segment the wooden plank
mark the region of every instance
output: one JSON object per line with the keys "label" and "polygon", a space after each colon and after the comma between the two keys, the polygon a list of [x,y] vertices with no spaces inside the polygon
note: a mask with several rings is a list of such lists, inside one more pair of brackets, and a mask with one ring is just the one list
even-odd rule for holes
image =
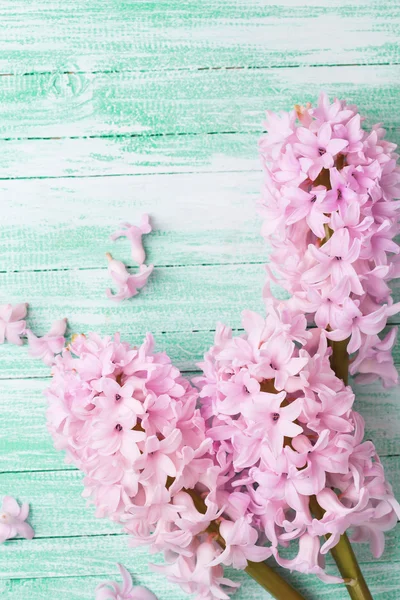
{"label": "wooden plank", "polygon": [[7,202],[7,211],[2,216],[0,227],[2,243],[0,251],[0,271],[16,271],[28,269],[106,268],[105,252],[110,252],[132,266],[130,244],[126,239],[113,242],[108,238],[119,226],[120,221],[139,222],[143,212],[151,214],[154,232],[144,238],[148,262],[157,265],[174,265],[261,262],[266,258],[265,246],[260,234],[261,222],[256,212],[256,203],[261,187],[262,174],[261,170],[254,172],[164,175],[135,177],[95,178],[89,181],[85,178],[6,181],[0,182],[0,194]]}
{"label": "wooden plank", "polygon": [[[255,133],[249,134],[206,134],[179,136],[146,136],[106,138],[90,138],[39,140],[8,140],[0,145],[0,179],[17,178],[29,179],[33,177],[71,177],[84,176],[88,177],[130,175],[141,175],[151,173],[166,173],[210,171],[214,172],[227,171],[253,170],[260,171],[260,164],[257,144],[259,135]],[[390,138],[393,142],[400,139],[399,131],[393,131]]]}
{"label": "wooden plank", "polygon": [[147,285],[134,299],[117,304],[107,299],[105,291],[110,285],[110,279],[105,269],[77,269],[73,270],[6,273],[0,273],[0,289],[7,290],[7,302],[26,301],[30,304],[28,326],[40,334],[46,331],[55,319],[68,317],[71,332],[84,333],[93,330],[101,334],[111,334],[119,330],[127,340],[142,338],[137,334],[149,330],[156,333],[162,331],[171,332],[176,331],[213,330],[218,319],[228,323],[233,327],[240,327],[240,313],[244,308],[262,311],[261,288],[264,276],[263,264],[236,264],[207,266],[199,265],[191,267],[156,268]]}
{"label": "wooden plank", "polygon": [[[267,260],[267,249],[260,235],[261,222],[255,210],[262,179],[262,171],[249,172],[181,174],[134,177],[130,176],[93,178],[88,186],[87,178],[0,181],[0,194],[7,199],[7,209],[0,224],[0,232],[3,243],[0,253],[0,271],[11,271],[53,269],[106,268],[105,253],[109,251],[132,267],[130,244],[125,240],[112,243],[108,236],[117,228],[121,220],[138,222],[143,211],[151,214],[154,231],[144,238],[148,262],[160,266],[228,264],[263,262]],[[394,294],[399,294],[399,281],[393,283]]]}
{"label": "wooden plank", "polygon": [[[6,579],[0,581],[0,591],[3,600],[41,600],[45,598],[61,600],[93,600],[95,587],[101,582],[107,579],[120,581],[120,576],[111,558],[109,569],[98,575],[78,577],[70,576],[58,578]],[[379,563],[362,564],[362,569],[370,587],[374,600],[394,600],[400,597],[400,571],[397,564],[391,564],[383,561]],[[282,576],[288,580],[310,600],[348,600],[348,594],[344,587],[321,582],[316,576],[297,573],[290,573],[286,570],[277,569]],[[162,576],[149,571],[147,565],[137,561],[136,553],[129,557],[127,565],[134,577],[134,584],[146,585],[159,596],[159,600],[187,600],[187,596],[178,586],[168,583]],[[242,572],[228,570],[227,574],[236,581],[240,581],[242,586],[234,596],[235,600],[269,600],[273,598]]]}
{"label": "wooden plank", "polygon": [[[93,576],[74,576],[47,578],[14,579],[0,580],[0,592],[2,600],[57,600],[94,600],[96,586],[107,580],[122,581],[115,564],[111,569]],[[160,600],[187,600],[188,596],[176,585],[170,583],[162,576],[151,571],[146,564],[135,562],[135,556],[131,554],[128,566],[134,578],[134,585],[145,585],[155,593]],[[236,600],[263,600],[271,597],[267,594],[263,596],[258,595],[257,584],[251,582],[252,590],[249,594],[246,584],[246,596],[240,592],[236,596]],[[114,563],[119,559],[117,554]]]}
{"label": "wooden plank", "polygon": [[299,102],[315,101],[322,87],[332,96],[338,95],[360,105],[362,113],[368,116],[368,122],[381,121],[388,126],[396,127],[400,126],[400,113],[394,109],[399,103],[400,92],[398,86],[400,65],[376,66],[309,67],[273,69],[234,69],[228,70],[103,73],[65,73],[2,77],[0,83],[0,101],[2,108],[0,138],[35,137],[79,137],[108,135],[177,134],[214,132],[260,132],[266,108],[274,110],[287,109]]}
{"label": "wooden plank", "polygon": [[[49,378],[2,380],[0,388],[0,472],[7,473],[15,471],[22,472],[42,470],[48,471],[74,467],[64,465],[64,454],[55,451],[45,423],[46,400],[43,395],[43,391],[49,384]],[[369,386],[355,386],[357,400],[356,407],[366,420],[366,439],[372,439],[377,447],[378,453],[382,456],[397,454],[400,446],[400,412],[398,408],[398,389],[383,390],[379,383],[375,383]],[[400,485],[397,475],[393,480],[394,485]],[[187,377],[191,377],[193,373],[188,373]]]}
{"label": "wooden plank", "polygon": [[[97,536],[108,534],[114,534],[123,535],[121,526],[106,519],[99,519],[95,517],[95,510],[92,505],[88,506],[85,499],[81,495],[83,489],[82,474],[75,470],[28,472],[20,473],[0,473],[0,497],[7,494],[30,503],[31,509],[29,522],[35,528],[35,539],[70,537]],[[395,495],[400,498],[400,456],[383,458],[387,479],[393,483]],[[400,527],[389,533],[387,539],[386,558],[395,558],[400,561]],[[368,560],[369,552],[366,546],[360,545],[361,559]]]}
{"label": "wooden plank", "polygon": [[[259,134],[255,132],[247,134],[200,134],[180,136],[138,136],[134,137],[59,139],[46,140],[12,139],[0,144],[0,179],[62,178],[87,177],[91,178],[109,176],[181,173],[244,171],[260,171],[260,162],[258,154],[258,144]],[[388,129],[387,139],[394,143],[400,144],[400,129]]]}
{"label": "wooden plank", "polygon": [[399,60],[398,38],[400,29],[400,17],[397,2],[387,0],[382,3],[357,0],[349,4],[337,0],[327,4],[320,0],[308,0],[300,4],[294,0],[276,0],[273,4],[258,0],[229,0],[222,5],[218,0],[208,0],[200,4],[195,1],[141,1],[116,3],[111,0],[103,0],[99,3],[92,0],[74,1],[67,6],[60,0],[54,0],[50,3],[40,0],[32,4],[19,0],[3,0],[1,8],[0,51],[0,73],[80,69],[87,71],[110,70],[131,70],[234,67],[241,66],[258,67],[262,66],[370,63],[395,62]]}
{"label": "wooden plank", "polygon": [[73,470],[63,470],[59,471],[25,472],[0,473],[0,480],[1,496],[8,495],[18,498],[20,502],[29,502],[31,507],[29,521],[35,531],[35,539],[59,537],[96,536],[107,534],[116,534],[123,535],[121,526],[108,519],[100,519],[95,517],[95,510],[93,506],[87,506],[86,500],[81,496],[83,488],[81,471]]}
{"label": "wooden plank", "polygon": [[[161,558],[149,556],[146,548],[139,548],[133,549],[129,547],[127,536],[115,535],[91,536],[36,539],[29,541],[18,539],[8,541],[2,548],[0,555],[0,580],[45,577],[93,576],[113,571],[115,562],[120,562],[129,567],[134,559],[136,565],[147,566],[149,562],[159,562]],[[386,561],[399,567],[400,555],[400,546],[398,536],[399,525],[386,535],[388,546],[381,561],[372,560],[368,546],[363,544],[354,544],[354,550],[360,562],[376,563],[382,565]],[[329,555],[326,563],[332,565],[333,561]],[[64,560],[67,555],[69,560]]]}

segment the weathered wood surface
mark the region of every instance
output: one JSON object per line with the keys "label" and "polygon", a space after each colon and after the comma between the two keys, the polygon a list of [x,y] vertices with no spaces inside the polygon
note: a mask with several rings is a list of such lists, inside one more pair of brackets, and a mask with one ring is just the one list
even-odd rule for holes
{"label": "weathered wood surface", "polygon": [[[93,591],[98,584],[107,579],[120,580],[116,565],[109,560],[101,574],[94,576],[77,576],[21,579],[0,579],[0,591],[4,600],[41,600],[50,598],[56,600],[71,600],[94,599]],[[362,564],[363,573],[369,581],[374,600],[397,600],[397,594],[400,587],[400,571],[397,563],[366,563]],[[131,553],[127,560],[126,565],[135,575],[135,584],[147,585],[157,594],[161,600],[187,600],[188,596],[175,586],[166,582],[161,575],[150,572],[147,563],[147,556],[144,561],[137,560],[141,558]],[[286,571],[278,570],[303,593],[308,600],[347,600],[347,593],[342,587],[324,584],[314,577],[296,573],[291,574]],[[236,600],[268,600],[272,597],[266,592],[261,591],[259,586],[243,574],[228,571],[228,574],[243,584],[235,596]]]}
{"label": "weathered wood surface", "polygon": [[367,115],[366,125],[380,120],[393,128],[400,126],[400,113],[394,109],[400,99],[399,83],[400,65],[392,65],[324,67],[310,67],[267,69],[180,70],[153,72],[44,73],[21,76],[5,76],[0,78],[0,101],[2,109],[2,118],[0,122],[0,139],[99,136],[163,135],[261,131],[266,107],[275,110],[287,109],[300,102],[314,101],[322,88],[332,97],[338,95],[360,105],[363,114]]}
{"label": "weathered wood surface", "polygon": [[380,2],[355,0],[350,3],[333,0],[328,4],[320,0],[276,0],[273,4],[259,0],[228,0],[222,4],[219,0],[196,1],[164,0],[116,2],[112,0],[73,0],[66,5],[62,0],[27,2],[23,0],[3,0],[1,5],[2,23],[0,30],[0,73],[28,73],[35,71],[73,70],[92,71],[182,69],[186,68],[257,67],[267,66],[271,67],[324,64],[373,64],[399,61],[398,37],[400,29],[400,11],[395,0]]}
{"label": "weathered wood surface", "polygon": [[[261,291],[267,250],[259,235],[260,224],[253,208],[262,182],[256,147],[266,109],[287,109],[297,102],[315,101],[320,89],[358,103],[368,125],[382,120],[392,141],[400,141],[399,45],[400,7],[396,0],[374,1],[277,0],[272,4],[263,0],[184,0],[70,1],[1,0],[0,13],[0,301],[29,301],[28,325],[42,335],[55,318],[69,317],[70,333],[95,330],[105,335],[119,330],[127,341],[138,343],[148,329],[154,331],[158,349],[165,350],[189,377],[213,339],[216,320],[224,321],[240,331],[241,309],[262,310]],[[184,600],[185,594],[148,569],[149,556],[144,550],[130,549],[118,526],[96,518],[81,496],[81,475],[55,451],[45,426],[46,400],[41,392],[49,382],[49,368],[28,356],[27,347],[0,346],[0,496],[9,493],[30,502],[37,537],[34,541],[14,540],[0,547],[0,596],[6,600],[93,600],[95,586],[105,578],[118,578],[116,562],[121,561],[136,575],[136,582],[150,586],[162,600]],[[104,257],[106,250],[131,265],[129,246],[125,239],[112,244],[108,237],[122,219],[134,222],[143,211],[152,214],[155,230],[145,241],[149,260],[157,266],[147,288],[130,302],[115,306],[104,297],[109,282]],[[357,408],[366,419],[366,436],[374,440],[396,491],[400,495],[400,429],[399,390],[385,390],[375,384],[364,388],[356,386]],[[373,561],[366,546],[356,548],[375,600],[400,599],[400,528],[387,535],[387,548],[381,561]],[[288,575],[310,600],[343,600],[348,597],[343,587],[327,586],[312,576]],[[235,573],[245,583],[236,597],[240,600],[267,598],[254,583]],[[395,299],[400,300],[400,283],[394,283]],[[394,355],[400,365],[399,346]]]}

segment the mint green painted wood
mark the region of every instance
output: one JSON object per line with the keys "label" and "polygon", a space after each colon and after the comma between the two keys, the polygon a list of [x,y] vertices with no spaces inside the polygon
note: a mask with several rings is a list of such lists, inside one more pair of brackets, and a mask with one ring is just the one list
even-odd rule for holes
{"label": "mint green painted wood", "polygon": [[[240,312],[244,309],[262,310],[261,290],[264,276],[263,264],[229,265],[174,267],[158,267],[152,274],[147,286],[131,302],[114,303],[106,297],[105,290],[111,283],[106,269],[76,269],[64,271],[28,271],[0,273],[0,290],[7,290],[10,301],[28,301],[31,308],[28,320],[29,326],[42,334],[54,319],[68,317],[71,331],[75,333],[86,333],[94,329],[104,335],[120,330],[123,335],[136,338],[147,331],[160,332],[203,330],[214,329],[218,319],[237,327],[241,324]],[[234,277],[235,286],[230,285]]]}
{"label": "mint green painted wood", "polygon": [[[45,599],[64,600],[94,600],[93,591],[98,583],[106,579],[118,579],[119,575],[114,565],[110,565],[110,569],[97,576],[18,579],[0,580],[0,590],[2,600],[41,600]],[[363,572],[370,582],[374,600],[397,600],[397,594],[400,587],[400,571],[398,564],[380,563],[367,563],[362,565]],[[342,586],[329,585],[321,583],[317,578],[299,574],[290,574],[279,570],[281,574],[288,578],[305,596],[309,600],[347,600],[347,593]],[[146,565],[136,562],[131,555],[130,560],[127,565],[136,576],[135,583],[150,586],[159,596],[160,600],[187,600],[187,596],[174,585],[166,583],[159,574],[150,573]],[[229,574],[242,583],[242,587],[234,597],[238,600],[267,600],[271,598],[269,594],[263,591],[251,580],[246,579],[244,575],[236,572]]]}
{"label": "mint green painted wood", "polygon": [[[156,341],[189,376],[212,340],[217,319],[240,328],[240,311],[246,307],[262,310],[261,291],[266,253],[254,208],[261,180],[256,146],[265,109],[286,109],[300,101],[314,100],[320,88],[358,103],[368,122],[383,121],[393,142],[400,141],[399,47],[400,7],[394,0],[333,1],[259,0],[184,0],[70,1],[1,0],[0,13],[0,76],[0,91],[1,116],[0,127],[0,301],[30,301],[28,325],[41,335],[55,318],[68,316],[72,332],[94,329],[105,335],[118,330],[132,343],[139,342],[147,329],[154,330]],[[146,550],[129,548],[117,525],[94,518],[94,511],[81,497],[81,475],[54,449],[45,427],[46,401],[41,392],[49,381],[49,368],[27,356],[27,347],[0,346],[0,496],[8,492],[32,503],[32,522],[38,534],[34,541],[14,540],[0,547],[0,597],[9,600],[90,600],[99,581],[118,577],[116,562],[121,560],[135,574],[137,582],[150,586],[162,600],[184,600],[188,596],[149,570]],[[107,250],[130,264],[129,245],[124,239],[113,244],[107,240],[120,219],[135,221],[144,210],[152,214],[156,231],[145,239],[148,257],[157,267],[147,288],[136,298],[120,306],[108,302],[103,292],[109,283],[103,255]],[[376,384],[364,388],[356,387],[357,407],[366,419],[366,435],[374,440],[395,490],[400,495],[400,418],[398,390],[384,390]],[[373,561],[365,545],[356,549],[375,600],[400,599],[400,528],[388,534],[386,551],[382,561]],[[324,585],[315,578],[285,573],[310,599],[344,600],[348,595],[342,587]],[[243,582],[237,600],[261,600],[269,597],[243,575],[232,573]],[[394,286],[396,299],[400,299],[399,283]]]}
{"label": "mint green painted wood", "polygon": [[171,69],[205,67],[212,68],[246,66],[250,67],[315,64],[341,64],[394,62],[399,60],[398,36],[400,29],[399,9],[395,1],[376,2],[372,0],[344,3],[336,0],[328,3],[310,0],[299,3],[295,0],[276,0],[273,4],[258,0],[228,0],[222,4],[219,0],[181,2],[177,0],[170,1],[124,2],[86,0],[69,2],[67,7],[62,0],[37,1],[33,4],[23,1],[3,0],[1,5],[2,25],[0,32],[0,72],[7,73],[41,71],[76,68],[88,71]]}
{"label": "mint green painted wood", "polygon": [[67,137],[160,134],[212,133],[261,131],[266,108],[274,110],[288,109],[298,102],[315,101],[322,87],[332,96],[339,95],[361,105],[363,114],[367,114],[369,123],[380,121],[393,127],[400,126],[400,113],[394,109],[400,98],[399,83],[400,65],[372,66],[312,67],[269,69],[176,70],[156,72],[64,73],[1,77],[0,86],[0,101],[2,108],[2,118],[0,122],[0,138],[33,137]]}
{"label": "mint green painted wood", "polygon": [[0,182],[0,195],[8,198],[8,209],[0,223],[0,233],[3,244],[0,248],[0,270],[106,268],[105,252],[111,252],[132,265],[129,243],[125,238],[113,243],[108,237],[119,227],[119,221],[138,221],[144,211],[151,215],[154,232],[144,238],[148,262],[157,265],[177,265],[263,262],[264,244],[259,232],[262,224],[256,213],[256,203],[261,187],[261,169],[255,172],[213,173],[198,173],[134,177],[99,177],[89,181],[85,178],[67,179],[42,179]]}
{"label": "mint green painted wood", "polygon": [[[178,136],[140,136],[116,138],[90,138],[47,140],[26,140],[12,139],[0,145],[0,178],[65,177],[90,177],[128,175],[140,175],[149,173],[210,172],[253,170],[259,172],[259,164],[257,144],[259,135],[255,132],[248,134],[206,134]],[[396,130],[391,133],[391,139],[395,141],[400,139],[400,133]]]}
{"label": "mint green painted wood", "polygon": [[[102,184],[112,189],[116,183],[114,179],[108,183],[104,176],[110,176],[179,173],[250,171],[260,172],[260,164],[257,145],[260,133],[254,132],[245,134],[200,134],[180,136],[140,136],[117,138],[90,138],[47,140],[8,140],[6,144],[0,144],[0,179],[18,179],[45,178],[104,177]],[[387,116],[385,120],[388,125],[387,139],[398,144],[400,140],[400,129],[390,129],[390,121]],[[130,178],[127,188],[139,185]],[[87,187],[90,192],[93,182]],[[35,185],[34,180],[29,185]]]}

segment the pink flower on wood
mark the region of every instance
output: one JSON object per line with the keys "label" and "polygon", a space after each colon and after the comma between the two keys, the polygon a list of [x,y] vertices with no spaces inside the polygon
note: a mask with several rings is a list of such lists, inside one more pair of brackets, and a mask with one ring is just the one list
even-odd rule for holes
{"label": "pink flower on wood", "polygon": [[95,592],[96,592],[95,600],[157,600],[157,598],[151,591],[144,587],[140,586],[133,586],[131,575],[123,565],[119,564],[118,565],[123,581],[122,585],[114,581],[106,581],[98,585]]}
{"label": "pink flower on wood", "polygon": [[145,253],[142,242],[142,236],[151,232],[152,228],[150,223],[148,214],[142,214],[141,222],[139,226],[132,225],[127,222],[122,222],[120,226],[124,227],[111,235],[111,239],[115,240],[123,236],[130,240],[131,244],[131,251],[133,260],[139,265],[142,265],[145,261]]}
{"label": "pink flower on wood", "polygon": [[26,521],[29,514],[29,504],[25,503],[20,507],[17,501],[12,496],[5,496],[0,510],[0,543],[17,536],[18,534],[26,539],[32,539],[34,536],[34,532],[31,526]]}
{"label": "pink flower on wood", "polygon": [[54,322],[49,332],[42,337],[37,337],[31,330],[27,329],[26,332],[29,345],[29,354],[34,357],[42,360],[46,365],[51,366],[54,362],[55,355],[61,352],[65,345],[65,337],[64,337],[67,325],[67,320],[65,318]]}
{"label": "pink flower on wood", "polygon": [[15,305],[7,304],[0,306],[0,344],[3,344],[5,340],[16,345],[22,345],[21,335],[22,337],[24,335],[26,328],[26,323],[24,319],[26,317],[28,304],[24,303]]}
{"label": "pink flower on wood", "polygon": [[116,295],[112,293],[111,289],[107,289],[106,292],[108,298],[117,302],[130,298],[138,294],[138,290],[145,286],[149,277],[153,270],[153,265],[148,266],[141,264],[139,268],[139,272],[135,274],[130,274],[122,262],[112,258],[111,254],[107,253],[107,258],[109,262],[108,270],[110,275],[119,289]]}

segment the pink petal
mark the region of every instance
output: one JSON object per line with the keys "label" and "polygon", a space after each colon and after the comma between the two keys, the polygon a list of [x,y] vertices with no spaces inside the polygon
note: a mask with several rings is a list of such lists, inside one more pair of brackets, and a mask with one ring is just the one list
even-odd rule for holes
{"label": "pink petal", "polygon": [[19,337],[24,334],[25,330],[25,321],[14,321],[16,322],[11,322],[7,324],[6,329],[6,336],[8,341],[16,345],[22,345],[23,341]]}
{"label": "pink petal", "polygon": [[348,147],[348,142],[347,140],[335,139],[331,139],[326,148],[328,153],[329,153],[334,156],[335,155],[342,151],[347,145]]}
{"label": "pink petal", "polygon": [[329,123],[323,123],[323,124],[320,128],[317,135],[318,140],[318,144],[322,146],[323,148],[327,147],[328,144],[331,138],[332,133],[332,129]]}
{"label": "pink petal", "polygon": [[153,593],[149,590],[148,589],[141,586],[136,586],[132,589],[131,596],[131,600],[157,600],[157,598],[154,593]]}
{"label": "pink petal", "polygon": [[117,564],[117,565],[120,571],[123,581],[123,593],[127,594],[127,593],[131,592],[132,588],[132,578],[130,574],[127,570],[122,564],[118,563]]}
{"label": "pink petal", "polygon": [[64,336],[67,326],[67,320],[66,318],[54,321],[50,330],[48,333],[48,336]]}
{"label": "pink petal", "polygon": [[14,517],[18,517],[20,513],[20,507],[18,503],[13,497],[9,496],[5,496],[3,499],[2,509],[3,511],[8,513],[12,516]]}
{"label": "pink petal", "polygon": [[25,318],[26,317],[28,304],[26,303],[19,303],[21,304],[14,305],[12,309],[11,315],[11,319],[14,321],[19,321]]}
{"label": "pink petal", "polygon": [[150,218],[148,214],[146,213],[142,215],[141,219],[140,228],[143,234],[147,234],[151,232],[152,231],[152,227],[150,222]]}
{"label": "pink petal", "polygon": [[24,538],[29,540],[33,538],[34,536],[34,531],[32,527],[28,524],[24,522],[22,522],[15,525],[16,529],[20,536],[24,537]]}

